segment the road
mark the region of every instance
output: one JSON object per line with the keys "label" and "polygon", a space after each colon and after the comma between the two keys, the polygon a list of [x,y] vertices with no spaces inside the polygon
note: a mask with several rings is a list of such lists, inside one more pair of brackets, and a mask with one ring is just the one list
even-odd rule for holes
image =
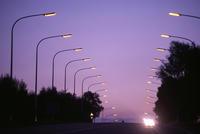
{"label": "road", "polygon": [[10,129],[6,128],[2,129],[1,127],[0,132],[2,134],[195,134],[186,130],[178,128],[169,127],[157,128],[159,127],[153,128],[145,128],[142,124],[126,123],[100,123],[98,124],[71,124],[51,125],[44,125],[31,127],[21,128],[14,128]]}

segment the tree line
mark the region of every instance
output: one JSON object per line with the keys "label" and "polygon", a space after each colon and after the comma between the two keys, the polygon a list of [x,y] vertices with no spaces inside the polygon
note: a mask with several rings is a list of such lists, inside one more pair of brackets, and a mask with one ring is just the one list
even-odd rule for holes
{"label": "tree line", "polygon": [[186,123],[195,124],[200,117],[200,85],[199,81],[200,73],[200,47],[195,45],[189,44],[173,41],[170,45],[169,51],[169,55],[167,55],[166,59],[159,68],[159,71],[156,73],[158,78],[161,80],[161,85],[158,89],[157,96],[158,100],[156,101],[154,111],[157,115],[160,122],[168,123],[173,122],[182,123]]}
{"label": "tree line", "polygon": [[1,75],[0,80],[0,126],[21,125],[30,125],[34,123],[35,111],[34,103],[37,96],[37,106],[38,123],[56,123],[79,122],[91,122],[92,118],[90,116],[91,112],[93,114],[93,118],[98,117],[100,113],[103,109],[102,103],[97,93],[93,93],[89,91],[84,93],[82,97],[75,96],[68,92],[64,91],[59,91],[55,88],[47,88],[43,87],[36,97],[35,94],[28,91],[25,81],[20,81],[14,78],[13,79],[8,75]]}

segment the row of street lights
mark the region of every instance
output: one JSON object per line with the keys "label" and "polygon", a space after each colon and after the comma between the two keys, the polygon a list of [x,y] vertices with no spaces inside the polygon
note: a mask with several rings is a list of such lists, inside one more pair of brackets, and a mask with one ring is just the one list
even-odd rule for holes
{"label": "row of street lights", "polygon": [[[192,40],[185,37],[177,36],[175,35],[161,34],[161,37],[166,38],[177,38],[189,41],[194,47],[195,45],[194,41],[192,41]],[[196,19],[200,19],[200,17],[191,15],[185,14],[175,12],[172,12],[168,13],[170,16],[179,17],[181,16],[195,18]]]}
{"label": "row of street lights", "polygon": [[[195,42],[190,39],[187,39],[189,38],[174,35],[164,34],[159,35],[163,38],[176,38],[185,40],[190,42],[193,46],[194,48],[196,44],[195,43]],[[180,16],[191,17],[193,18],[200,19],[200,17],[191,15],[184,14],[173,12],[169,12],[171,13],[167,13],[171,16],[176,16],[176,17]],[[161,48],[156,48],[156,50],[161,52],[168,51],[169,51],[169,49]],[[166,61],[158,58],[154,58],[154,62],[155,61],[163,63]],[[155,68],[151,68],[152,71],[156,71],[159,69]],[[153,83],[158,84],[158,83],[153,82],[149,81],[146,83],[151,84]],[[156,78],[154,77],[150,76],[152,77],[150,78]]]}
{"label": "row of street lights", "polygon": [[[77,70],[74,75],[74,90],[73,94],[75,95],[76,87],[76,78],[78,73],[82,71],[92,69],[96,69],[96,67],[89,67],[85,68],[82,68]],[[83,96],[83,92],[82,90],[82,94]]]}
{"label": "row of street lights", "polygon": [[[185,40],[191,43],[194,48],[196,46],[195,42],[190,39],[189,39],[185,37],[173,35],[165,34],[163,34],[159,35],[163,38],[176,38]],[[180,16],[189,17],[197,19],[200,19],[200,17],[191,15],[184,14],[173,12],[169,12],[171,13],[167,13],[171,16],[179,17]],[[156,100],[157,98],[153,96],[149,96],[149,95],[145,98],[149,99],[145,102],[148,104],[153,104],[155,103],[151,101],[153,100]],[[169,49],[161,48],[156,48],[156,50],[161,52],[168,51],[169,51]],[[154,58],[154,61],[163,63],[164,64],[165,62],[166,61],[158,58]],[[156,93],[156,91],[151,89],[146,89],[147,92],[153,94],[151,93]],[[160,85],[160,83],[153,82],[151,81],[147,81],[148,84],[153,84]],[[151,68],[152,71],[156,71],[159,69],[157,68]],[[149,78],[155,78],[158,76],[151,76],[153,75],[149,76]],[[169,75],[173,77],[172,75],[171,75],[167,72],[165,72],[169,74],[168,75]]]}
{"label": "row of street lights", "polygon": [[67,67],[72,63],[80,61],[87,62],[85,61],[89,61],[92,59],[90,58],[84,58],[80,59],[77,59],[69,61],[65,66],[65,70],[64,73],[65,71],[64,76],[64,90],[67,91],[68,90],[67,83]]}
{"label": "row of street lights", "polygon": [[[55,35],[46,37],[41,39],[37,44],[35,54],[35,92],[34,106],[35,108],[35,122],[39,121],[38,120],[37,117],[37,99],[38,81],[38,68],[39,52],[39,48],[41,44],[45,41],[49,39],[58,38],[63,38],[67,39],[73,36],[71,35],[73,34],[61,34],[59,35]],[[20,18],[16,20],[12,26],[11,33],[11,51],[10,70],[10,78],[13,78],[13,55],[14,37],[14,29],[17,23],[18,22],[24,19],[39,16],[43,16],[47,17],[54,16],[57,14],[54,12],[50,12],[48,13],[38,14],[25,16]],[[52,89],[54,88],[54,84],[55,66],[55,60],[57,55],[64,52],[73,51],[78,52],[83,50],[83,48],[73,48],[71,49],[67,49],[61,50],[55,53],[53,57],[52,64]],[[92,59],[90,58],[80,58],[82,59],[77,59],[69,61],[65,66],[64,83],[64,88],[66,92],[68,90],[67,83],[67,69],[68,65],[74,62],[83,61],[88,61]],[[82,68],[77,70],[74,75],[74,88],[73,95],[77,94],[76,93],[76,78],[79,72],[82,71],[92,69],[96,69],[96,67],[90,67],[86,68]],[[101,77],[101,75],[92,75],[94,76],[89,76],[85,77],[82,81],[82,93],[81,95],[83,96],[84,81],[90,78]],[[105,82],[100,82],[98,83],[94,83],[88,86],[88,92],[90,88],[95,85],[101,84],[105,84]]]}
{"label": "row of street lights", "polygon": [[[103,76],[101,75],[91,75],[93,76],[88,76],[84,78],[83,78],[81,86],[82,92],[82,96],[83,94],[84,86],[84,82],[89,79],[94,78],[98,78]],[[89,90],[88,89],[88,91],[89,91]]]}

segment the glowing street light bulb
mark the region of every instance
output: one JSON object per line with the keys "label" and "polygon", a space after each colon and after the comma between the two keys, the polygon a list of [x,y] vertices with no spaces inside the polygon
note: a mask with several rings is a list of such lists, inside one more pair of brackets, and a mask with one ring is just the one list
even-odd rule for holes
{"label": "glowing street light bulb", "polygon": [[83,50],[83,48],[75,48],[74,50],[75,52],[79,52]]}
{"label": "glowing street light bulb", "polygon": [[154,77],[153,76],[149,76],[149,78],[153,79]]}
{"label": "glowing street light bulb", "polygon": [[156,97],[152,96],[147,96],[148,99],[158,99]]}
{"label": "glowing street light bulb", "polygon": [[107,95],[103,95],[104,98],[108,96]]}
{"label": "glowing street light bulb", "polygon": [[93,68],[93,70],[97,68],[95,67],[91,67],[92,70]]}
{"label": "glowing street light bulb", "polygon": [[64,38],[68,38],[72,37],[72,34],[66,34],[61,36]]}
{"label": "glowing street light bulb", "polygon": [[147,81],[148,85],[149,84],[153,83],[151,81]]}
{"label": "glowing street light bulb", "polygon": [[81,60],[85,61],[90,61],[92,59],[90,58],[85,58]]}
{"label": "glowing street light bulb", "polygon": [[156,93],[156,91],[155,90],[147,89],[145,90],[148,92],[152,92]]}
{"label": "glowing street light bulb", "polygon": [[164,34],[159,35],[163,38],[170,38],[170,35]]}
{"label": "glowing street light bulb", "polygon": [[158,58],[154,58],[154,61],[159,62],[157,61],[162,61]]}
{"label": "glowing street light bulb", "polygon": [[99,78],[103,76],[102,75],[98,75],[95,77]]}
{"label": "glowing street light bulb", "polygon": [[117,107],[112,107],[113,110],[117,109],[115,108]]}
{"label": "glowing street light bulb", "polygon": [[105,104],[109,103],[107,102],[109,101],[105,101]]}
{"label": "glowing street light bulb", "polygon": [[149,74],[148,78],[152,79],[157,77],[158,76],[150,75]]}
{"label": "glowing street light bulb", "polygon": [[101,85],[105,85],[105,82],[102,82]]}
{"label": "glowing street light bulb", "polygon": [[159,69],[155,68],[151,68],[152,71],[157,71]]}
{"label": "glowing street light bulb", "polygon": [[161,48],[156,48],[157,51],[163,52],[169,49]]}
{"label": "glowing street light bulb", "polygon": [[171,16],[176,16],[177,17],[182,15],[180,13],[170,12],[171,13],[167,13]]}
{"label": "glowing street light bulb", "polygon": [[50,12],[48,13],[44,13],[43,15],[47,17],[54,16],[57,14],[54,12]]}
{"label": "glowing street light bulb", "polygon": [[113,114],[114,117],[118,116],[116,115],[118,114]]}

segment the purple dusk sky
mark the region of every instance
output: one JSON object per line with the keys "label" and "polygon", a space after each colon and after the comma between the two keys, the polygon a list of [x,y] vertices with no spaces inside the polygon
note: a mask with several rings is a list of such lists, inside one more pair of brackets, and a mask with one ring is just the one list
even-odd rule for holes
{"label": "purple dusk sky", "polygon": [[[11,27],[15,20],[21,17],[29,15],[54,11],[58,14],[53,17],[37,17],[25,19],[19,22],[14,29],[14,61],[13,70],[14,77],[25,80],[30,91],[34,91],[35,71],[35,52],[38,41],[43,38],[49,36],[67,33],[73,33],[72,37],[68,39],[57,38],[44,41],[39,48],[38,89],[44,86],[51,86],[51,68],[53,55],[60,50],[81,47],[85,50],[81,52],[66,52],[61,54],[56,57],[55,66],[55,85],[58,90],[63,90],[64,76],[64,65],[71,60],[88,57],[92,57],[92,61],[71,63],[67,71],[68,75],[67,80],[69,92],[73,92],[73,76],[75,71],[85,67],[96,66],[97,70],[90,70],[79,72],[77,79],[77,95],[80,95],[81,87],[81,81],[85,76],[100,74],[104,76],[101,78],[96,78],[86,81],[85,86],[85,90],[91,83],[105,81],[108,83],[104,86],[94,86],[91,90],[103,89],[104,88],[110,90],[106,93],[108,97],[102,99],[110,102],[103,106],[108,107],[115,106],[119,118],[124,118],[136,121],[140,121],[144,112],[152,112],[153,105],[149,105],[145,104],[145,98],[147,94],[144,89],[148,88],[156,90],[157,85],[149,85],[145,83],[148,81],[148,75],[155,75],[149,68],[158,66],[161,64],[153,61],[154,57],[164,58],[168,53],[161,53],[154,50],[158,47],[168,48],[171,39],[166,39],[160,38],[160,33],[167,33],[188,38],[195,41],[198,45],[200,41],[200,20],[184,17],[173,17],[168,15],[168,12],[176,11],[181,13],[200,16],[200,0],[169,0],[165,1],[161,0],[78,0],[61,0],[57,1],[47,0],[43,1],[39,0],[0,0],[0,9],[1,15],[0,24],[0,74],[10,73],[10,41]],[[112,110],[108,110],[103,114],[110,114]],[[159,82],[157,79],[153,81]]]}

